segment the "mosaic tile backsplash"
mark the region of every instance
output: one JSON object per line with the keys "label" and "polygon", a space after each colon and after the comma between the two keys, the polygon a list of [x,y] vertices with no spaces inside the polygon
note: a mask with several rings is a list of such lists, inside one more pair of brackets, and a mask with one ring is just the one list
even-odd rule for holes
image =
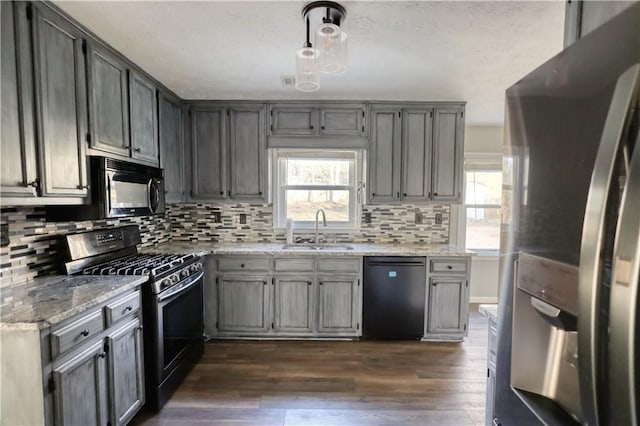
{"label": "mosaic tile backsplash", "polygon": [[[239,203],[235,204],[187,204],[171,205],[168,212],[171,223],[172,240],[235,242],[263,242],[286,241],[285,231],[273,230],[273,209],[271,204],[256,204]],[[449,205],[433,205],[421,206],[409,204],[401,205],[363,206],[361,228],[358,232],[332,233],[320,231],[327,241],[381,243],[448,243],[450,210]],[[300,233],[294,226],[295,236],[304,238],[313,237],[313,231]],[[415,224],[415,213],[422,213],[422,224]],[[364,218],[367,213],[371,214],[371,223],[364,223]],[[246,224],[240,224],[240,214],[246,215]],[[436,214],[441,214],[441,224],[436,224]],[[215,222],[216,216],[220,216],[220,222]]]}
{"label": "mosaic tile backsplash", "polygon": [[0,223],[9,225],[10,245],[0,248],[0,289],[19,285],[35,277],[58,272],[62,259],[62,247],[59,247],[60,237],[67,234],[111,227],[130,224],[138,224],[141,231],[142,246],[148,246],[158,242],[165,242],[170,240],[170,223],[165,215],[93,221],[61,222],[46,222],[44,208],[40,207],[9,207],[0,209]]}

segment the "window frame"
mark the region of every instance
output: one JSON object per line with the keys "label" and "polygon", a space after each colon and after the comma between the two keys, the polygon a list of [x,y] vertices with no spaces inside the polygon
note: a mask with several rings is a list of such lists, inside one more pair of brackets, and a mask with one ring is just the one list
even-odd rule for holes
{"label": "window frame", "polygon": [[[342,232],[359,231],[361,223],[361,211],[364,185],[362,181],[363,171],[363,157],[362,150],[352,149],[345,150],[333,149],[329,150],[317,149],[307,149],[273,148],[271,155],[271,178],[273,213],[273,229],[278,230],[286,230],[286,190],[344,190],[349,191],[349,211],[350,219],[347,223],[335,221],[331,221],[328,216],[327,220],[327,226],[321,228],[323,232]],[[295,158],[316,160],[329,159],[340,159],[351,160],[349,185],[281,185],[282,181],[285,177],[286,169],[280,166],[282,158]],[[307,231],[315,229],[315,221],[294,221],[294,230],[303,230]]]}
{"label": "window frame", "polygon": [[486,153],[464,152],[464,160],[462,184],[462,203],[456,207],[452,206],[452,210],[458,210],[452,213],[452,217],[456,218],[456,224],[451,223],[451,233],[450,237],[452,241],[457,241],[457,245],[483,256],[498,256],[501,249],[487,249],[468,247],[466,246],[467,220],[467,208],[471,207],[482,208],[494,208],[501,209],[501,204],[466,204],[467,184],[466,173],[468,164],[485,164],[488,166],[487,170],[499,171],[502,172],[502,165],[503,157],[501,153]]}

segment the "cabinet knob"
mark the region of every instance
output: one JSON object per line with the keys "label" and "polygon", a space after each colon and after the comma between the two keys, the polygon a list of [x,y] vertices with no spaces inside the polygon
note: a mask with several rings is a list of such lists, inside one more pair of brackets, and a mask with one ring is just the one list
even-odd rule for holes
{"label": "cabinet knob", "polygon": [[451,265],[447,265],[447,269],[451,270],[452,268],[452,266]]}
{"label": "cabinet knob", "polygon": [[224,191],[220,191],[220,195],[224,195]]}
{"label": "cabinet knob", "polygon": [[435,282],[432,284],[434,287],[437,286],[438,283],[436,282]]}
{"label": "cabinet knob", "polygon": [[136,328],[139,330],[143,330],[143,326],[141,325],[138,327]]}
{"label": "cabinet knob", "polygon": [[434,196],[439,196],[437,195],[439,194],[434,192]]}
{"label": "cabinet knob", "polygon": [[136,148],[135,147],[134,152],[139,153],[141,152],[141,148]]}
{"label": "cabinet knob", "polygon": [[403,196],[406,197],[407,195],[407,193],[403,193]]}
{"label": "cabinet knob", "polygon": [[322,286],[323,284],[322,280],[321,282],[320,280],[319,285]]}
{"label": "cabinet knob", "polygon": [[311,124],[310,129],[313,130],[314,128],[313,124],[312,126]]}
{"label": "cabinet knob", "polygon": [[104,359],[106,357],[106,353],[104,352],[103,352],[99,354],[98,357]]}
{"label": "cabinet knob", "polygon": [[312,285],[312,282],[311,281],[307,281],[307,285],[310,286]]}
{"label": "cabinet knob", "polygon": [[241,268],[244,268],[245,266],[245,264],[241,264]]}
{"label": "cabinet knob", "polygon": [[80,334],[85,337],[89,335],[89,331],[88,329],[84,329]]}
{"label": "cabinet knob", "polygon": [[377,194],[373,193],[370,195],[374,196]]}
{"label": "cabinet knob", "polygon": [[267,281],[263,281],[263,285],[267,286],[265,285],[267,285]]}
{"label": "cabinet knob", "polygon": [[321,126],[321,130],[325,130],[325,126]]}
{"label": "cabinet knob", "polygon": [[126,306],[125,308],[125,312],[132,311],[133,307],[129,305],[130,306]]}
{"label": "cabinet knob", "polygon": [[31,182],[27,183],[26,185],[37,189],[39,185],[39,181],[40,180],[36,179]]}

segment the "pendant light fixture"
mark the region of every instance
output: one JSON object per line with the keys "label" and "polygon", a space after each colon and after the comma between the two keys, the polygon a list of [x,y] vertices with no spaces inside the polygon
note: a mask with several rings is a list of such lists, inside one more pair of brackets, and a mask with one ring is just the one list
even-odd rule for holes
{"label": "pendant light fixture", "polygon": [[[330,74],[336,74],[343,73],[346,69],[347,35],[340,26],[346,18],[346,11],[344,7],[334,1],[317,1],[307,4],[302,11],[302,15],[306,25],[306,41],[303,48],[296,51],[296,89],[303,91],[315,91],[319,89],[319,73]],[[314,31],[314,47],[310,42],[310,29],[313,25]]]}

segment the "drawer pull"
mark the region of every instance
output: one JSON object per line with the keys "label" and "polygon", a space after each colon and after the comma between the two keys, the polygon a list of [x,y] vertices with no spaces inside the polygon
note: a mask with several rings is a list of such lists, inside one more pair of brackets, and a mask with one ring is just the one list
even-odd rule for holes
{"label": "drawer pull", "polygon": [[85,337],[89,335],[89,333],[90,333],[88,329],[84,329],[80,334]]}
{"label": "drawer pull", "polygon": [[240,265],[242,269],[243,268],[245,267],[245,264],[242,264]]}
{"label": "drawer pull", "polygon": [[124,311],[127,312],[134,310],[132,309],[134,308],[130,305],[129,305],[125,307]]}
{"label": "drawer pull", "polygon": [[452,268],[452,266],[451,265],[447,265],[447,269],[451,270]]}

